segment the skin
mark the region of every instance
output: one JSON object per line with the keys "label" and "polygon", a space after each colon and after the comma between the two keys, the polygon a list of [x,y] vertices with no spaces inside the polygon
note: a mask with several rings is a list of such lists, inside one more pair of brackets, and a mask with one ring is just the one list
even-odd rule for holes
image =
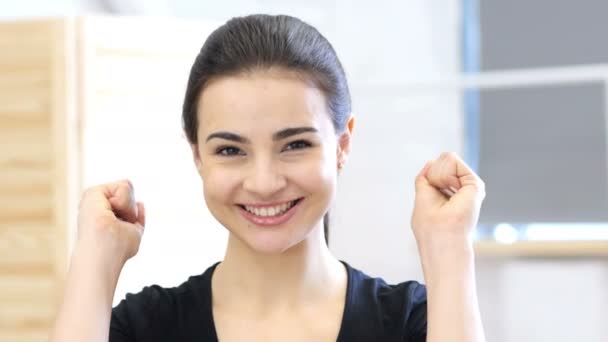
{"label": "skin", "polygon": [[[212,279],[213,311],[218,337],[223,341],[251,340],[253,335],[260,341],[336,340],[342,318],[347,280],[344,267],[328,250],[323,237],[322,218],[331,205],[336,192],[338,168],[346,162],[349,153],[354,120],[351,116],[344,131],[336,132],[331,122],[323,93],[298,75],[278,68],[214,79],[202,92],[198,108],[198,141],[191,145],[194,162],[203,181],[206,202],[211,212],[230,232],[225,258],[218,266]],[[470,237],[477,220],[484,195],[484,184],[456,154],[445,153],[427,164],[416,178],[415,206],[411,221],[421,258],[428,294],[428,341],[484,341],[476,294],[473,250]],[[107,341],[112,298],[121,269],[126,261],[137,253],[145,222],[144,205],[135,201],[132,185],[127,180],[91,188],[83,195],[79,215],[79,234],[66,284],[66,292],[53,335],[53,341]],[[303,198],[290,221],[276,227],[260,227],[244,219],[239,204],[257,205],[289,201],[298,198]],[[456,190],[453,196],[444,195],[442,188]],[[295,133],[285,130],[297,127],[308,128]]]}

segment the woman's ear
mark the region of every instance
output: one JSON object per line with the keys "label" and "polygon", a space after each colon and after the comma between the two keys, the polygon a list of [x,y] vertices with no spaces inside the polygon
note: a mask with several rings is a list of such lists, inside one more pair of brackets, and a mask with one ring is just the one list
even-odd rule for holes
{"label": "woman's ear", "polygon": [[344,166],[346,162],[351,149],[351,139],[354,127],[355,120],[353,115],[351,114],[347,122],[346,126],[344,130],[340,135],[338,141],[338,153],[337,155],[338,169],[340,169]]}

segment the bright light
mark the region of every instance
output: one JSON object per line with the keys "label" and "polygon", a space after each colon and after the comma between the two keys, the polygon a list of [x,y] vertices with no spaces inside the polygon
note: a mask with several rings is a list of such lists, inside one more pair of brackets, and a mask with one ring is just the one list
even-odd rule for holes
{"label": "bright light", "polygon": [[494,238],[497,242],[507,244],[512,244],[518,240],[518,232],[516,228],[509,224],[505,223],[501,223],[496,226],[493,233]]}

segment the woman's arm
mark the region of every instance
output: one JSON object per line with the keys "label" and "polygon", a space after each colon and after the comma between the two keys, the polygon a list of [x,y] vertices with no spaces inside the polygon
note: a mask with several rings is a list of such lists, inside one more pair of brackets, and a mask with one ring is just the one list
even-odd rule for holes
{"label": "woman's arm", "polygon": [[482,201],[485,196],[484,183],[456,154],[444,153],[439,158],[428,163],[416,178],[416,197],[412,223],[421,259],[427,290],[427,341],[432,342],[448,341],[459,342],[484,342],[485,338],[479,310],[476,287],[474,256],[471,233],[477,222]]}
{"label": "woman's arm", "polygon": [[430,247],[421,248],[420,252],[427,289],[427,311],[428,315],[427,330],[427,341],[431,342],[440,341],[473,341],[477,342],[485,341],[483,328],[478,306],[476,288],[474,258],[471,243],[460,240],[446,240],[441,245]]}
{"label": "woman's arm", "polygon": [[81,244],[76,247],[72,256],[70,268],[66,279],[63,302],[60,308],[51,340],[56,342],[87,341],[107,342],[109,337],[109,326],[114,292],[122,266],[118,260],[108,260],[102,253],[94,250],[94,246]]}
{"label": "woman's arm", "polygon": [[143,205],[135,202],[131,182],[124,181],[91,188],[85,192],[80,205],[78,223],[78,236],[66,281],[63,299],[51,337],[52,342],[108,341],[113,296],[122,267],[127,260],[137,253],[145,221]]}

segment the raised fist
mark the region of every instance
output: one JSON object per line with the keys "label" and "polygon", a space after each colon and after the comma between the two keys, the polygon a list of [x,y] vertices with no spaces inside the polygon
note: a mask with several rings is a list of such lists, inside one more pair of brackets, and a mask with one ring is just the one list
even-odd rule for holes
{"label": "raised fist", "polygon": [[411,224],[418,243],[433,240],[444,236],[452,238],[464,237],[468,238],[477,223],[482,202],[485,196],[485,184],[455,153],[442,153],[438,159],[429,161],[416,177],[416,191],[415,202]]}
{"label": "raised fist", "polygon": [[101,252],[104,257],[111,258],[119,258],[123,263],[137,253],[145,225],[145,213],[143,203],[136,202],[133,187],[130,181],[125,180],[101,185],[89,188],[84,192],[79,206],[78,221],[78,244],[83,244],[88,248],[93,248]]}

